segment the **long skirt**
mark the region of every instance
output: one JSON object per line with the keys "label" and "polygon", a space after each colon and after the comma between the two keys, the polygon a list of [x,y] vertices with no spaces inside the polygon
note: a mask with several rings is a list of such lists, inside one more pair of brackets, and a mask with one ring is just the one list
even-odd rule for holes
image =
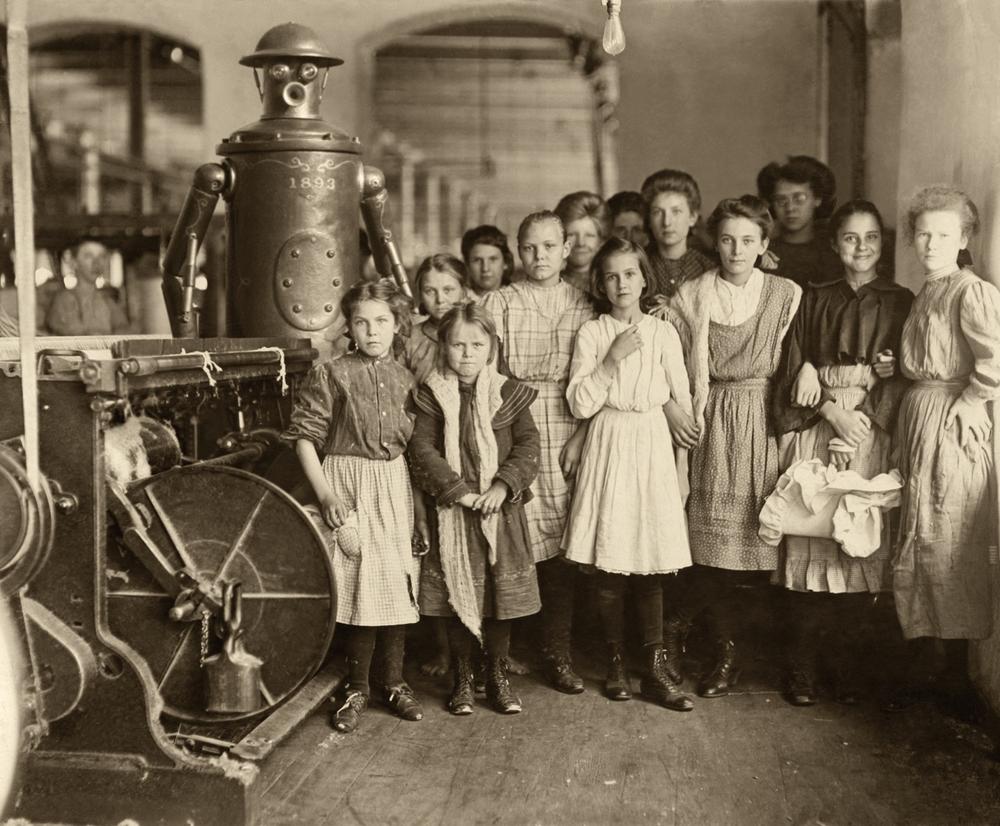
{"label": "long skirt", "polygon": [[658,406],[644,412],[631,412],[605,407],[592,420],[587,437],[563,544],[568,560],[613,573],[628,574],[653,574],[674,572],[691,564],[686,524],[669,427],[662,409]]}
{"label": "long skirt", "polygon": [[768,426],[769,382],[763,378],[711,382],[705,412],[705,427],[700,444],[690,452],[690,491],[688,514],[692,558],[695,564],[733,570],[775,570],[778,560],[777,549],[766,544],[758,536],[760,510],[766,497],[774,490],[779,475],[776,439]]}
{"label": "long skirt", "polygon": [[352,510],[357,512],[357,526],[360,554],[346,543],[342,548],[336,533],[322,524],[321,529],[331,548],[337,588],[337,622],[360,626],[382,626],[414,623],[418,621],[419,559],[413,556],[411,541],[413,526],[412,496],[407,465],[402,456],[390,461],[331,454],[323,463],[324,474],[333,492]]}
{"label": "long skirt", "polygon": [[570,506],[571,488],[561,469],[558,456],[581,423],[570,412],[565,396],[565,385],[560,382],[532,382],[532,386],[539,392],[531,407],[531,413],[541,436],[541,444],[538,475],[531,486],[533,497],[524,507],[527,519],[532,552],[535,561],[540,562],[560,555],[562,539]]}
{"label": "long skirt", "polygon": [[[773,581],[794,591],[841,593],[878,592],[888,589],[889,575],[888,567],[893,541],[890,521],[887,517],[883,522],[881,545],[872,555],[862,558],[848,556],[836,541],[829,539],[793,536],[785,536],[784,549]],[[821,382],[837,405],[845,409],[856,409],[866,397],[870,367],[863,365],[837,366],[820,368]],[[779,441],[780,467],[784,469],[797,461],[816,458],[829,464],[828,441],[836,435],[831,425],[823,419],[809,429],[784,436]],[[891,436],[874,424],[867,436],[859,445],[851,461],[850,469],[869,479],[890,469]]]}
{"label": "long skirt", "polygon": [[996,515],[991,480],[993,468],[991,446],[979,444],[969,453],[960,446],[957,423],[946,430],[943,423],[951,405],[966,386],[966,382],[925,381],[915,383],[905,394],[901,407],[897,435],[900,447],[900,469],[905,479],[899,540],[893,564],[893,588],[899,621],[906,639],[927,636],[945,639],[984,639],[990,636],[992,622],[991,553],[996,554]]}

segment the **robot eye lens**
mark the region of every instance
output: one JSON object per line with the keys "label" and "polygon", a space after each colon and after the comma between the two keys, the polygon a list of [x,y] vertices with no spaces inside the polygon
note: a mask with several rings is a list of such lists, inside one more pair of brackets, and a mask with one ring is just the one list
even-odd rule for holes
{"label": "robot eye lens", "polygon": [[270,76],[275,80],[280,81],[286,80],[290,74],[289,66],[285,64],[275,64],[270,67],[269,72]]}
{"label": "robot eye lens", "polygon": [[308,82],[316,78],[318,71],[317,66],[311,63],[304,63],[299,69],[299,79],[304,82]]}

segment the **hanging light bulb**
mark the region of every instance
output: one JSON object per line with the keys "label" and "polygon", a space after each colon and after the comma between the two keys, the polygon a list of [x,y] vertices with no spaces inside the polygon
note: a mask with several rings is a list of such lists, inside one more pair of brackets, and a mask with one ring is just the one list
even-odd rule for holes
{"label": "hanging light bulb", "polygon": [[626,45],[625,36],[620,18],[621,4],[622,0],[602,0],[602,4],[606,7],[608,17],[604,27],[602,42],[603,49],[610,55],[614,56],[623,52]]}

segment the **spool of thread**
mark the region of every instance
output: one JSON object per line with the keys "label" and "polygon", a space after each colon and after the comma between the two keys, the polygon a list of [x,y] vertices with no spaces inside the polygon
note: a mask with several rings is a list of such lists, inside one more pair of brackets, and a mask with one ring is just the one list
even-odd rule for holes
{"label": "spool of thread", "polygon": [[144,416],[131,416],[122,424],[109,428],[104,435],[106,475],[109,479],[125,486],[180,464],[181,454],[179,442],[172,428],[160,421]]}

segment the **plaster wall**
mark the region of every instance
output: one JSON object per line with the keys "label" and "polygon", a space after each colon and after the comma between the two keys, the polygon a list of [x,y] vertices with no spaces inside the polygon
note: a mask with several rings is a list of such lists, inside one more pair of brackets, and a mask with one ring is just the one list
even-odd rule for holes
{"label": "plaster wall", "polygon": [[[646,174],[667,165],[687,169],[700,180],[708,209],[721,197],[752,190],[757,170],[766,162],[796,152],[816,151],[816,0],[625,0],[623,16],[629,46],[619,59],[621,95],[618,140],[621,188],[637,188]],[[211,159],[218,140],[255,118],[260,107],[249,71],[237,63],[268,27],[287,20],[292,11],[259,0],[134,0],[89,0],[85,7],[60,0],[31,0],[28,23],[41,35],[57,26],[97,23],[143,27],[182,39],[202,50],[204,95],[204,156]],[[600,38],[604,19],[599,0],[539,0],[529,2],[430,0],[300,0],[294,7],[294,19],[314,27],[346,65],[332,71],[324,102],[324,117],[366,139],[370,138],[373,52],[394,37],[423,28],[475,17],[511,17],[558,24]]]}

